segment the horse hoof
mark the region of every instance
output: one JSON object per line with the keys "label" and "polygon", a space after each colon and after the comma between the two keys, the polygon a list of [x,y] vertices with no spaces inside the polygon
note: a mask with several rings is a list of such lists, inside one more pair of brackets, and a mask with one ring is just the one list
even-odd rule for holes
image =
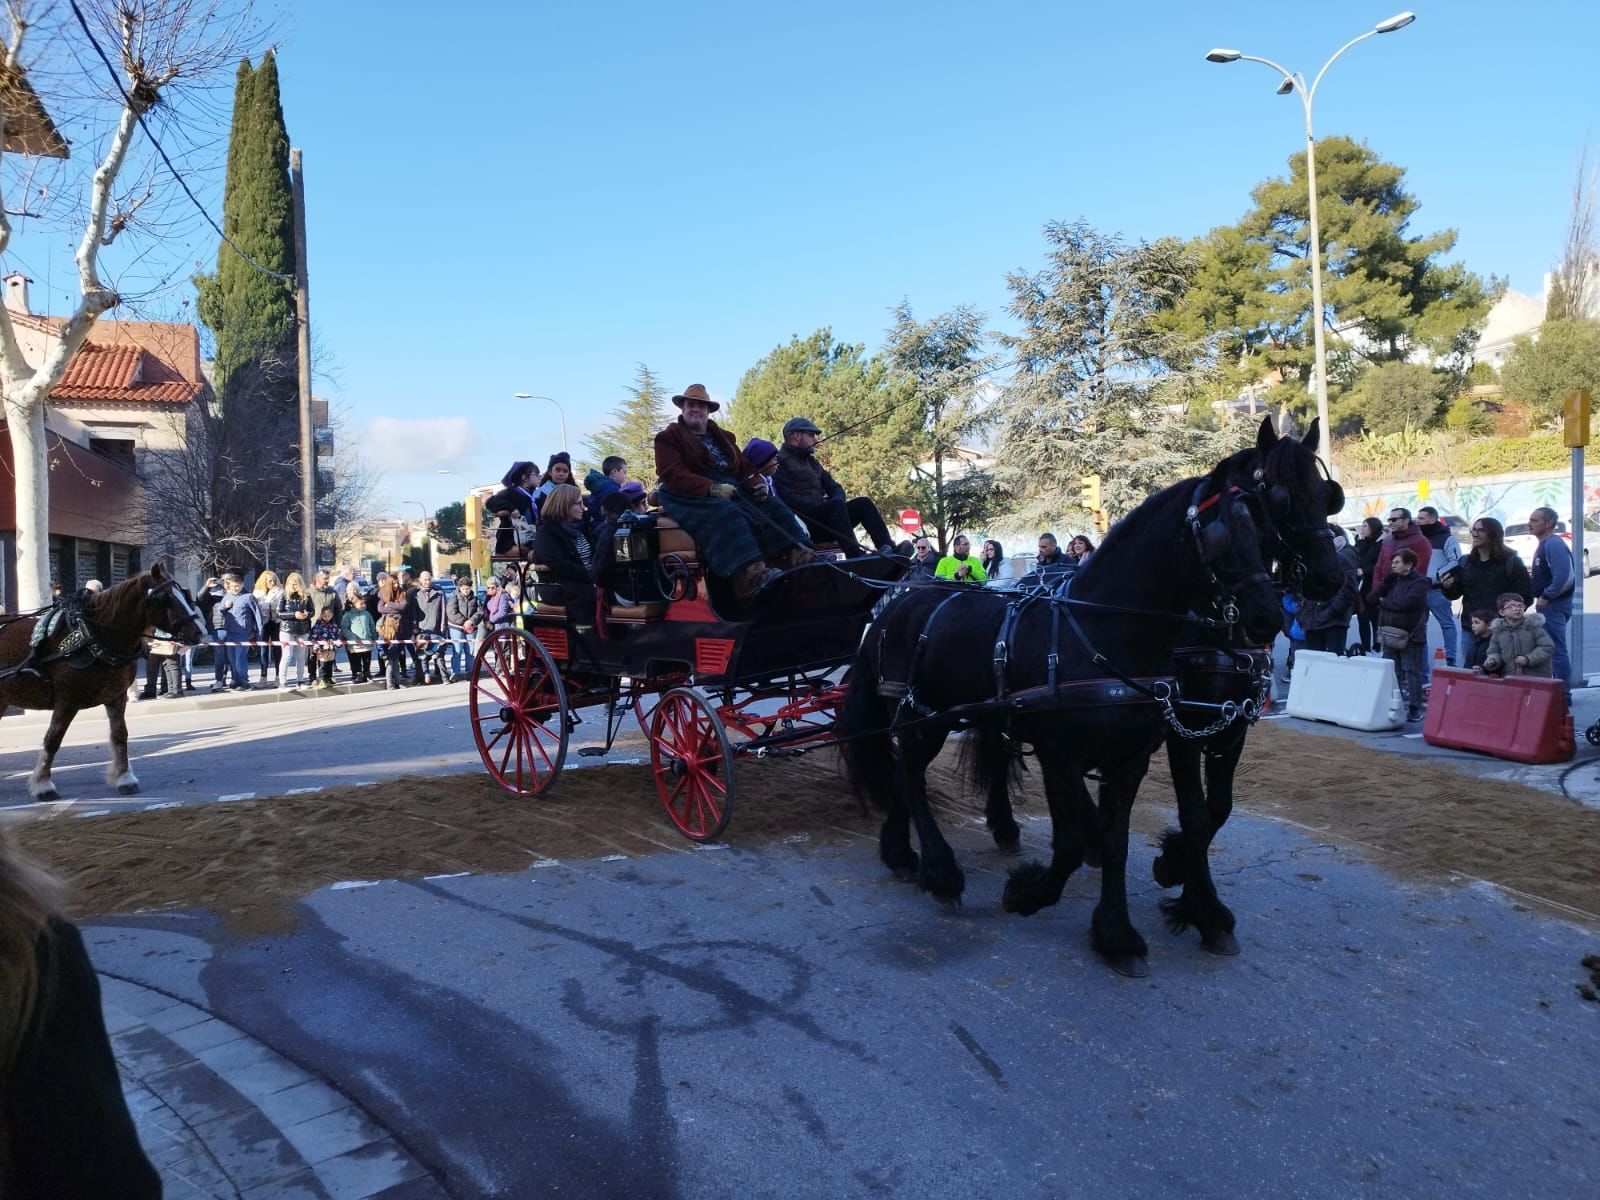
{"label": "horse hoof", "polygon": [[32,798],[35,802],[46,803],[56,802],[59,798],[59,794],[54,788],[34,794]]}
{"label": "horse hoof", "polygon": [[1169,866],[1164,856],[1157,856],[1152,863],[1152,873],[1155,882],[1162,888],[1170,888],[1178,885],[1182,881]]}
{"label": "horse hoof", "polygon": [[1021,856],[1021,845],[1020,836],[1009,839],[1003,840],[999,838],[995,838],[995,845],[1000,852],[1009,856]]}
{"label": "horse hoof", "polygon": [[1124,955],[1111,957],[1106,960],[1111,969],[1122,976],[1130,978],[1144,978],[1149,976],[1150,970],[1147,959],[1141,956]]}
{"label": "horse hoof", "polygon": [[1240,946],[1234,934],[1229,931],[1220,931],[1208,937],[1203,938],[1202,944],[1205,951],[1214,955],[1226,957],[1237,956],[1240,952]]}
{"label": "horse hoof", "polygon": [[126,783],[117,786],[118,795],[127,796],[137,795],[140,790],[138,783]]}
{"label": "horse hoof", "polygon": [[919,878],[919,872],[916,865],[902,865],[892,867],[892,872],[897,881],[905,883],[916,883]]}
{"label": "horse hoof", "polygon": [[942,907],[953,909],[960,909],[964,907],[961,893],[951,894],[943,894],[933,893],[934,897]]}

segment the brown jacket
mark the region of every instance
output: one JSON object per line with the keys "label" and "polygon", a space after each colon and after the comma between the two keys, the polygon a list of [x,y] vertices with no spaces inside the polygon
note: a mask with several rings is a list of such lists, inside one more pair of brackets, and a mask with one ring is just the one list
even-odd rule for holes
{"label": "brown jacket", "polygon": [[[703,444],[680,420],[675,420],[655,436],[654,443],[656,472],[663,486],[669,492],[688,497],[703,497],[709,494],[712,482],[706,473],[713,469],[710,456]],[[708,421],[708,432],[718,440],[729,463],[729,474],[733,480],[743,481],[754,472],[741,453],[731,433],[723,429],[714,421]]]}

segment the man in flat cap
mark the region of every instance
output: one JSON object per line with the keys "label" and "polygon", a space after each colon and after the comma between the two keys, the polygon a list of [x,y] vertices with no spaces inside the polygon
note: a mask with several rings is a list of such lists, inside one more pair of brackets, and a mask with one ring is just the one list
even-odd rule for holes
{"label": "man in flat cap", "polygon": [[661,507],[694,539],[700,555],[712,572],[729,580],[740,603],[748,603],[773,575],[773,565],[787,569],[815,559],[796,516],[773,495],[765,480],[745,459],[732,435],[709,418],[720,406],[701,384],[693,384],[671,399],[682,415],[655,436],[654,449]]}
{"label": "man in flat cap", "polygon": [[863,496],[847,500],[844,489],[818,461],[815,452],[821,431],[809,418],[797,415],[783,425],[783,446],[778,450],[776,481],[778,493],[804,522],[815,542],[837,542],[848,558],[870,553],[855,540],[854,526],[861,525],[881,554],[895,550],[885,523],[872,500]]}

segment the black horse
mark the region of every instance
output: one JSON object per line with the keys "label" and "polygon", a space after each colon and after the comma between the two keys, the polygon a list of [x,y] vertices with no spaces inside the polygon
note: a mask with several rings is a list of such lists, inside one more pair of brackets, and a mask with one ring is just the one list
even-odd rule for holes
{"label": "black horse", "polygon": [[[923,774],[953,727],[970,724],[975,732],[975,771],[990,793],[989,824],[998,844],[1015,847],[1019,835],[1004,790],[1015,747],[1031,743],[1040,762],[1052,818],[1054,855],[1048,868],[1032,863],[1013,872],[1005,891],[1005,908],[1026,914],[1057,901],[1068,876],[1096,850],[1103,869],[1102,896],[1092,923],[1095,947],[1120,971],[1143,975],[1146,945],[1128,918],[1125,887],[1128,820],[1139,783],[1176,710],[1172,701],[1173,647],[1192,622],[1242,630],[1247,641],[1269,641],[1279,626],[1279,599],[1264,565],[1269,557],[1292,563],[1308,588],[1330,593],[1343,578],[1324,524],[1332,489],[1315,470],[1313,434],[1304,444],[1277,438],[1267,422],[1255,448],[1226,459],[1206,478],[1186,480],[1154,496],[1114,529],[1089,564],[1074,575],[1065,603],[1039,596],[923,588],[893,603],[868,632],[838,725],[853,784],[888,814],[880,836],[880,855],[890,868],[944,899],[959,898],[965,879],[928,808]],[[1084,770],[1100,769],[1103,791],[1098,812],[1082,781]],[[916,824],[922,856],[910,849],[908,819]]]}

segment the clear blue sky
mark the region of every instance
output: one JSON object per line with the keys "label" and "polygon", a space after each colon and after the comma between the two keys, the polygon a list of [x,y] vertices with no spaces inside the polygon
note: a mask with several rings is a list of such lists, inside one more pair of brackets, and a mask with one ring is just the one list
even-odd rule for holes
{"label": "clear blue sky", "polygon": [[[1252,184],[1282,170],[1302,139],[1301,110],[1263,66],[1206,64],[1206,49],[1230,45],[1311,73],[1345,40],[1397,10],[1378,4],[1136,0],[1111,5],[999,0],[984,3],[646,3],[441,5],[410,0],[296,0],[280,32],[280,64],[290,139],[306,153],[314,324],[341,371],[337,396],[366,435],[396,514],[458,498],[466,484],[496,479],[512,457],[544,457],[560,443],[554,407],[510,398],[519,389],[563,400],[574,452],[622,395],[637,362],[647,362],[674,391],[696,381],[727,397],[753,361],[791,335],[830,325],[838,337],[876,347],[902,297],[923,317],[968,302],[1003,320],[1005,271],[1039,266],[1043,222],[1078,217],[1133,237],[1195,234],[1243,213]],[[1600,115],[1592,90],[1600,11],[1594,0],[1559,0],[1512,6],[1487,0],[1416,0],[1416,24],[1357,46],[1331,70],[1317,101],[1317,133],[1353,135],[1404,168],[1421,205],[1416,232],[1454,226],[1465,263],[1534,293],[1557,255],[1577,153]]]}

